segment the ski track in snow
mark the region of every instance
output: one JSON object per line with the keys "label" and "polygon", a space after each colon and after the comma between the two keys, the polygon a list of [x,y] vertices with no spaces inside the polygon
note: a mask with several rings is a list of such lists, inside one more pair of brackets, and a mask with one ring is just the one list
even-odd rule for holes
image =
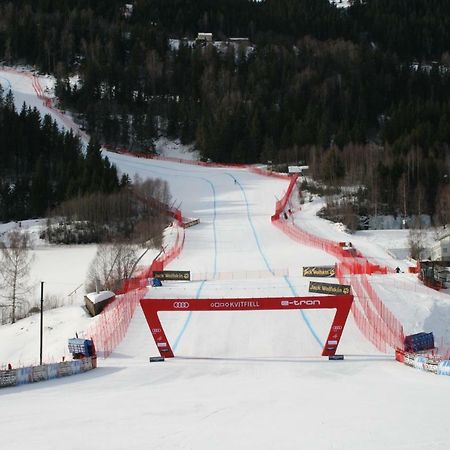
{"label": "ski track in snow", "polygon": [[[217,236],[216,225],[217,208],[216,193],[214,185],[210,180],[202,176],[190,175],[186,175],[184,169],[169,168],[156,164],[152,166],[161,171],[150,170],[149,172],[159,176],[166,170],[177,172],[181,177],[190,178],[194,178],[202,180],[209,184],[212,190],[213,196],[213,215],[214,243],[214,262],[213,277],[217,272]],[[260,255],[263,260],[268,271],[273,275],[275,274],[262,248],[257,232],[253,223],[248,200],[245,189],[241,182],[230,173],[226,172],[223,174],[227,176],[232,180],[236,180],[235,184],[239,187],[244,201],[247,214],[248,223],[252,231],[256,246]],[[181,330],[175,339],[173,346],[175,352],[191,321],[193,312],[189,312],[185,321],[182,326]],[[301,317],[318,343],[323,349],[323,343],[318,336],[316,331],[308,318],[308,314],[304,311],[299,311]],[[285,280],[293,296],[298,296],[297,292],[286,276]],[[203,281],[195,294],[195,298],[200,298],[206,281]]]}
{"label": "ski track in snow", "polygon": [[[268,261],[266,256],[263,251],[255,228],[251,217],[249,205],[246,194],[244,188],[240,182],[236,180],[236,181],[242,192],[244,199],[247,211],[247,217],[255,239],[258,250],[265,263],[267,268],[272,275],[275,274]],[[307,325],[309,329],[318,343],[323,349],[323,343],[317,335],[316,331],[309,320],[306,311],[300,310],[301,317]],[[298,296],[297,292],[286,276],[284,278],[293,296]],[[230,177],[234,179],[234,178],[231,174],[227,173]]]}
{"label": "ski track in snow", "polygon": [[[0,434],[10,450],[72,449],[89,448],[115,450],[129,449],[262,450],[288,449],[351,450],[448,448],[448,406],[450,395],[447,378],[416,371],[394,362],[392,355],[381,354],[363,337],[350,315],[340,345],[347,360],[330,362],[320,356],[321,337],[328,331],[334,311],[310,311],[301,318],[291,311],[249,312],[162,313],[160,317],[170,342],[175,342],[178,357],[159,364],[148,364],[148,355],[158,353],[142,311],[138,308],[123,341],[108,360],[100,360],[98,369],[78,376],[0,390]],[[294,243],[269,222],[275,203],[286,188],[286,182],[258,176],[239,169],[216,169],[137,159],[104,151],[123,173],[156,176],[168,181],[172,194],[186,216],[200,218],[200,224],[186,230],[185,249],[169,268],[213,273],[208,281],[184,283],[166,282],[162,288],[148,290],[148,298],[237,297],[282,296],[301,294],[307,290],[307,281],[300,276],[300,266],[333,263],[335,259],[320,251]],[[449,296],[427,291],[406,273],[400,276],[374,277],[377,290],[389,306],[410,329],[426,325],[444,328],[450,309]],[[5,85],[7,79],[20,102],[25,99],[45,113],[50,113],[35,96],[29,77],[0,70],[0,82]],[[334,240],[354,240],[314,217],[312,206],[305,205],[296,220],[308,229]],[[18,327],[5,327],[0,336],[12,349],[35,345],[36,339],[26,338]],[[63,309],[47,315],[55,329],[64,314],[69,319],[66,329],[81,318],[74,306],[68,315]],[[358,236],[378,257],[381,253],[377,244]],[[274,270],[289,268],[289,276],[273,276]],[[228,272],[243,275],[237,279],[224,277]],[[259,272],[258,279],[246,274],[247,270]],[[62,342],[68,337],[65,329],[58,335]],[[32,317],[21,326],[28,327],[36,319]],[[46,330],[48,338],[57,339]]]}
{"label": "ski track in snow", "polygon": [[[213,277],[215,277],[217,270],[217,235],[216,224],[217,210],[216,193],[214,185],[211,181],[205,178],[201,177],[199,178],[207,182],[210,186],[212,190],[213,196],[213,221],[212,219],[214,234],[214,258],[213,273]],[[176,338],[173,347],[173,351],[176,351],[181,340],[191,320],[193,312],[190,311],[186,320],[182,327],[181,331]],[[202,281],[198,290],[196,294],[196,299],[200,298],[203,288],[207,280]]]}

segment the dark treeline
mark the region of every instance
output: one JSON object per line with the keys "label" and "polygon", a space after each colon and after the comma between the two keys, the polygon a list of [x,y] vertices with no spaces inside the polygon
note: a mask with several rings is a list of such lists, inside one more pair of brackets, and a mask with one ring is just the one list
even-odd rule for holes
{"label": "dark treeline", "polygon": [[[8,63],[24,61],[57,75],[56,92],[65,107],[78,111],[81,123],[104,143],[140,150],[151,149],[153,140],[161,133],[188,143],[195,143],[204,158],[226,162],[266,162],[283,163],[304,161],[310,165],[315,175],[329,183],[364,183],[370,212],[429,213],[442,222],[442,209],[448,200],[450,121],[450,3],[446,0],[376,0],[356,1],[350,9],[337,9],[326,0],[268,0],[260,2],[241,0],[135,0],[132,15],[126,15],[123,1],[90,1],[21,0],[12,2],[0,1],[0,57]],[[252,45],[191,45],[198,32],[212,32],[215,39],[224,41],[232,37],[248,37]],[[69,76],[80,75],[80,83],[70,83]]]}
{"label": "dark treeline", "polygon": [[85,157],[82,152],[79,140],[70,132],[61,132],[48,115],[42,118],[37,110],[23,107],[20,113],[15,110],[12,93],[4,94],[0,86],[0,221],[20,220],[32,217],[42,217],[47,211],[66,199],[95,192],[111,192],[119,189],[119,182],[116,169],[106,158],[102,158],[99,146],[92,142],[88,147]]}

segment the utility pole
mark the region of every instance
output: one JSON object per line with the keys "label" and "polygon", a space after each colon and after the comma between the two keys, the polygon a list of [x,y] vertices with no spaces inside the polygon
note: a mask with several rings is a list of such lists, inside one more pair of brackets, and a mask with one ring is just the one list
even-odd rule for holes
{"label": "utility pole", "polygon": [[40,313],[40,365],[42,365],[43,345],[43,295],[44,283],[42,280],[41,285],[41,294]]}

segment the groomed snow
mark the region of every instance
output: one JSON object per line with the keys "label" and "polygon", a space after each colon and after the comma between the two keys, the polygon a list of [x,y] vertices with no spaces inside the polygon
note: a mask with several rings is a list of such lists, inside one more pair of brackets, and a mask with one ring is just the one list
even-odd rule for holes
{"label": "groomed snow", "polygon": [[[279,312],[165,313],[160,316],[176,355],[175,359],[150,364],[147,357],[158,354],[142,312],[138,308],[124,340],[109,359],[99,361],[99,369],[76,377],[0,390],[0,434],[9,449],[81,449],[259,449],[448,449],[447,405],[450,399],[447,378],[417,371],[395,362],[393,356],[381,354],[361,335],[350,317],[338,350],[346,355],[346,360],[331,362],[319,356],[331,319],[330,312]],[[185,249],[169,268],[212,273],[212,281],[184,283],[166,282],[162,288],[149,289],[147,297],[241,297],[306,295],[307,281],[301,275],[302,265],[333,264],[334,259],[321,251],[297,244],[281,233],[270,221],[276,199],[282,197],[288,182],[251,174],[244,170],[208,168],[133,158],[108,152],[109,157],[122,171],[145,178],[157,176],[169,182],[172,195],[187,217],[200,217],[200,224],[186,230]],[[314,202],[295,215],[295,221],[310,231],[331,239],[350,241],[370,256],[394,267],[400,264],[382,249],[382,238],[374,242],[360,234],[345,237],[332,225],[315,217]],[[389,283],[399,280],[392,276],[379,281],[377,287],[402,321],[420,327],[427,325],[426,307],[418,316],[409,299],[417,293],[412,289],[409,298],[392,291]],[[17,353],[24,344],[10,334],[5,340],[2,329],[0,339]],[[429,311],[441,306],[441,299],[425,291]],[[238,277],[225,281],[221,274],[242,274],[257,271],[258,278]],[[288,269],[288,276],[278,276],[278,270]],[[442,317],[450,317],[447,309],[441,309]]]}

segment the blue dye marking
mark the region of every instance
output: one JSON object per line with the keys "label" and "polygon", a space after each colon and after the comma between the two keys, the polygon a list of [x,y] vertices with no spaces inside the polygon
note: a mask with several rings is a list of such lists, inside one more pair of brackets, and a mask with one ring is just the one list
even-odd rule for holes
{"label": "blue dye marking", "polygon": [[[318,336],[314,328],[310,322],[306,314],[303,310],[299,311],[302,317],[309,329],[315,339],[321,347],[324,347],[324,345],[320,338]],[[287,276],[284,277],[284,278],[294,296],[298,297],[298,295],[294,287],[291,283]]]}
{"label": "blue dye marking", "polygon": [[[269,263],[265,255],[262,250],[258,237],[257,233],[251,218],[249,206],[248,201],[245,190],[239,181],[231,174],[227,173],[227,175],[234,179],[235,184],[239,186],[243,194],[246,205],[247,211],[247,216],[255,238],[259,252],[263,259],[269,271],[274,275],[274,272]],[[315,339],[319,344],[322,348],[324,346],[317,334],[317,333],[308,318],[306,314],[303,310],[299,310],[301,315],[308,328]],[[295,289],[286,275],[284,278],[294,296],[299,297]]]}
{"label": "blue dye marking", "polygon": [[225,174],[229,176],[234,179],[236,185],[237,184],[242,192],[246,206],[247,213],[247,217],[251,227],[256,243],[259,252],[264,261],[267,268],[272,275],[276,275],[275,274],[268,261],[261,247],[261,245],[255,228],[250,214],[250,210],[248,201],[245,190],[240,182],[230,174],[227,173]]}
{"label": "blue dye marking", "polygon": [[[215,188],[212,182],[202,177],[193,177],[195,178],[199,178],[209,183],[212,189],[213,193],[213,206],[214,210],[213,215],[213,223],[214,245],[214,264],[213,277],[215,277],[217,273],[217,235],[216,224],[217,210],[216,193]],[[173,346],[173,350],[176,351],[179,343],[186,331],[191,320],[192,316],[192,311],[190,311],[183,325],[181,330],[178,335]],[[204,279],[199,287],[196,294],[196,299],[200,298],[201,293],[206,282]]]}

